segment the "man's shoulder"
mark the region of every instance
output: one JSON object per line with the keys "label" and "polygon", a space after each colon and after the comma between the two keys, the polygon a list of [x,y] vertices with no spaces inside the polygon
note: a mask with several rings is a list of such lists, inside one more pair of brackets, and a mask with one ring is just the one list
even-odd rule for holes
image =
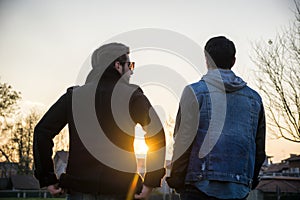
{"label": "man's shoulder", "polygon": [[203,81],[202,79],[197,82],[195,82],[187,86],[187,88],[189,88],[194,89],[192,90],[196,93],[206,93],[208,92],[208,88],[205,82],[206,81]]}
{"label": "man's shoulder", "polygon": [[262,102],[262,98],[258,92],[247,85],[243,88],[249,93],[250,93],[253,98],[261,102]]}
{"label": "man's shoulder", "polygon": [[190,84],[189,86],[193,87],[197,87],[198,85],[198,87],[205,86],[206,86],[206,85],[205,81],[201,79],[201,80],[198,81]]}
{"label": "man's shoulder", "polygon": [[130,101],[135,104],[136,103],[148,104],[149,103],[149,99],[147,97],[144,93],[142,89],[137,85],[133,84],[129,84],[128,87],[129,87],[131,91],[129,91],[131,94]]}

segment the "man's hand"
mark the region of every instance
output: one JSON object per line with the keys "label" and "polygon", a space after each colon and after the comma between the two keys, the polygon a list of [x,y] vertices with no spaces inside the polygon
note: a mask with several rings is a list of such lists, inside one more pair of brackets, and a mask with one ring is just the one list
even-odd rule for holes
{"label": "man's hand", "polygon": [[52,196],[58,196],[64,194],[64,190],[62,188],[58,187],[58,184],[53,184],[55,185],[49,185],[47,188],[47,189],[50,193]]}
{"label": "man's hand", "polygon": [[142,192],[139,194],[135,194],[135,199],[142,199],[147,200],[149,197],[151,193],[153,188],[151,187],[150,187],[143,185]]}

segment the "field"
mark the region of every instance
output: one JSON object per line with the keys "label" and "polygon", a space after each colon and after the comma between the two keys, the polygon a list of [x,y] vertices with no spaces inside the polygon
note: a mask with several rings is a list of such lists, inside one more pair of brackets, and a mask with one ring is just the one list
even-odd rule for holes
{"label": "field", "polygon": [[65,200],[65,198],[10,198],[6,197],[4,198],[0,197],[0,200],[23,200],[21,199],[28,200],[47,200],[45,199],[54,200]]}

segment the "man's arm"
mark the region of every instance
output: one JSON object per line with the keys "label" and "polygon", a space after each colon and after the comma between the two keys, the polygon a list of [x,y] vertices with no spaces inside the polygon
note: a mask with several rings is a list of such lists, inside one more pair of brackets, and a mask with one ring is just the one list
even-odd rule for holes
{"label": "man's arm", "polygon": [[145,136],[145,141],[148,147],[148,150],[146,160],[146,169],[147,171],[145,175],[144,182],[143,192],[148,193],[155,187],[160,187],[161,183],[161,180],[165,174],[165,170],[164,166],[165,160],[165,148],[166,144],[165,139],[165,135],[163,127],[157,114],[151,105],[149,101],[139,88],[134,95],[131,104],[131,115],[134,121],[142,126],[146,133]]}
{"label": "man's arm", "polygon": [[52,150],[54,144],[52,140],[62,129],[66,125],[67,121],[67,114],[66,97],[66,93],[49,109],[36,126],[34,131],[33,152],[34,156],[35,172],[35,176],[39,181],[41,187],[43,187],[57,184],[58,182],[57,178],[54,172],[54,168],[53,164],[52,155],[53,151]]}
{"label": "man's arm", "polygon": [[189,160],[192,145],[184,151],[183,152],[179,157],[175,155],[174,151],[178,152],[179,147],[176,141],[176,138],[178,139],[180,137],[176,137],[180,124],[181,120],[181,111],[180,107],[179,107],[176,118],[175,126],[174,131],[174,136],[173,134],[176,145],[174,144],[173,157],[172,157],[170,177],[167,177],[167,182],[170,187],[175,189],[179,189],[184,187],[184,183],[185,177],[187,171]]}
{"label": "man's arm", "polygon": [[256,141],[256,154],[255,163],[253,180],[252,189],[255,189],[259,182],[258,177],[259,176],[259,172],[264,161],[266,156],[265,151],[265,145],[266,127],[265,114],[263,105],[261,105],[261,108],[259,116],[258,126],[257,131],[256,138],[255,143]]}
{"label": "man's arm", "polygon": [[175,127],[174,132],[174,141],[175,139],[172,161],[171,172],[170,177],[167,178],[168,185],[173,188],[178,189],[183,188],[189,162],[190,155],[192,147],[193,141],[196,135],[199,121],[199,104],[197,99],[191,87],[187,86],[184,90],[182,94],[177,115]]}

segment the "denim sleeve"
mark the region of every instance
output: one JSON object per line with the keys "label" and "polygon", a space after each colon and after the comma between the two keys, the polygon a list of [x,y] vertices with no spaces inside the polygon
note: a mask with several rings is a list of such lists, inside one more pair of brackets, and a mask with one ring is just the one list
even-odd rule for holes
{"label": "denim sleeve", "polygon": [[256,136],[256,141],[255,139],[256,145],[256,155],[254,171],[253,182],[252,189],[255,189],[259,182],[258,178],[259,174],[259,172],[263,163],[265,160],[266,155],[265,150],[265,143],[266,131],[266,127],[265,114],[263,105],[262,103],[259,117],[258,126]]}
{"label": "denim sleeve", "polygon": [[52,149],[54,145],[52,140],[64,127],[67,123],[67,115],[66,94],[61,96],[57,102],[51,106],[51,107],[45,114],[35,127],[34,131],[33,152],[34,154],[35,176],[39,181],[41,187],[48,186],[59,182],[54,172],[54,169],[52,157],[53,151]]}

